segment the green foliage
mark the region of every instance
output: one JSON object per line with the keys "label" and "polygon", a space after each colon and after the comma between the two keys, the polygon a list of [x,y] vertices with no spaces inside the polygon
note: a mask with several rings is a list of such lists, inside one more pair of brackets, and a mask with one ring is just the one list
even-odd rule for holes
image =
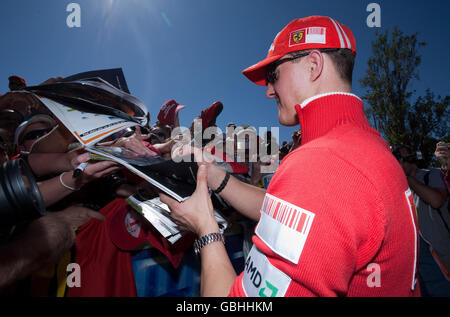
{"label": "green foliage", "polygon": [[435,148],[437,141],[449,137],[449,107],[450,97],[436,97],[428,88],[425,95],[418,97],[415,102],[410,102],[413,92],[407,89],[412,80],[419,80],[417,69],[422,60],[418,50],[427,44],[419,41],[417,32],[411,35],[405,35],[400,31],[395,26],[390,37],[387,31],[383,33],[377,33],[377,38],[372,44],[373,56],[369,58],[365,77],[359,81],[368,92],[362,97],[368,105],[366,114],[374,126],[391,145],[398,144],[407,144],[414,150],[422,151],[425,165],[429,165],[432,161]]}

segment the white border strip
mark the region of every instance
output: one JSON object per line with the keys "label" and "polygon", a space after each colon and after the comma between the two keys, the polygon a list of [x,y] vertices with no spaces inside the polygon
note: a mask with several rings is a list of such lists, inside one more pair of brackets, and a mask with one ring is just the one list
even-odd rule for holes
{"label": "white border strip", "polygon": [[345,32],[343,28],[338,21],[337,24],[339,28],[342,32],[345,38],[348,48],[349,49],[353,48],[351,47],[351,43]]}
{"label": "white border strip", "polygon": [[414,230],[414,250],[415,248],[414,255],[414,263],[412,280],[411,289],[412,290],[414,291],[416,283],[416,278],[415,280],[416,273],[417,253],[418,244],[417,237],[417,232],[416,228],[415,219],[413,212],[413,206],[411,206],[411,203],[408,197],[413,194],[409,188],[408,189],[405,193],[406,198],[408,206],[409,206],[411,219],[413,228]]}
{"label": "white border strip", "polygon": [[343,92],[328,92],[330,93],[325,93],[313,96],[305,100],[300,104],[301,108],[302,108],[306,107],[309,103],[319,98],[331,95],[345,95],[355,97],[361,101],[362,101],[359,97],[351,93]]}
{"label": "white border strip", "polygon": [[346,48],[345,45],[342,35],[339,28],[336,23],[332,18],[328,18],[331,20],[335,27],[340,40],[341,48]]}

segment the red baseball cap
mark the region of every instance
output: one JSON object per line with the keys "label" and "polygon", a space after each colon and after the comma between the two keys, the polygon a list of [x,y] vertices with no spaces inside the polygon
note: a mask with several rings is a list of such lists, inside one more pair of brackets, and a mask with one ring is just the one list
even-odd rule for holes
{"label": "red baseball cap", "polygon": [[223,110],[223,106],[222,102],[218,101],[216,101],[209,107],[203,110],[202,111],[200,116],[202,120],[202,126],[204,130],[214,124],[217,118]]}
{"label": "red baseball cap", "polygon": [[282,30],[278,33],[270,47],[267,57],[258,63],[244,70],[243,73],[247,78],[256,84],[264,86],[267,84],[265,79],[266,71],[266,67],[273,62],[292,52],[313,49],[336,48],[350,49],[356,57],[356,41],[350,29],[339,22],[329,17],[321,16],[311,16],[305,18],[297,19],[292,21]]}
{"label": "red baseball cap", "polygon": [[123,200],[120,202],[123,207],[118,210],[111,218],[108,225],[109,233],[111,241],[121,250],[130,251],[135,250],[147,242],[164,254],[169,260],[176,269],[181,261],[185,252],[191,247],[195,239],[195,234],[189,234],[179,240],[173,245],[166,239],[141,215],[132,208]]}
{"label": "red baseball cap", "polygon": [[180,105],[173,99],[168,101],[167,101],[161,106],[160,111],[158,115],[158,121],[165,125],[173,126],[175,124],[175,120],[177,115],[179,111],[185,107],[186,106]]}

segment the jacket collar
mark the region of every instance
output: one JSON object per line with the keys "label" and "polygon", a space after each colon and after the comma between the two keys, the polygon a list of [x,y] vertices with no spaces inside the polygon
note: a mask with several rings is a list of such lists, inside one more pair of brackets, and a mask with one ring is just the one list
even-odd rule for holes
{"label": "jacket collar", "polygon": [[302,130],[302,145],[307,143],[326,134],[334,128],[340,125],[351,123],[358,125],[364,128],[371,128],[364,113],[364,108],[362,100],[354,94],[342,92],[332,92],[330,93],[317,95],[307,99],[300,104],[295,106],[299,118],[299,122]]}

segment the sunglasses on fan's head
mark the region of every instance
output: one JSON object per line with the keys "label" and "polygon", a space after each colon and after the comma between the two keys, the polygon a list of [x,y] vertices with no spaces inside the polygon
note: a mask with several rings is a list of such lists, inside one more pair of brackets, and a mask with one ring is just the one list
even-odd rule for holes
{"label": "sunglasses on fan's head", "polygon": [[42,129],[31,131],[24,135],[22,139],[22,142],[31,140],[35,140],[45,135],[51,131],[52,131],[53,128],[49,128],[45,129]]}

